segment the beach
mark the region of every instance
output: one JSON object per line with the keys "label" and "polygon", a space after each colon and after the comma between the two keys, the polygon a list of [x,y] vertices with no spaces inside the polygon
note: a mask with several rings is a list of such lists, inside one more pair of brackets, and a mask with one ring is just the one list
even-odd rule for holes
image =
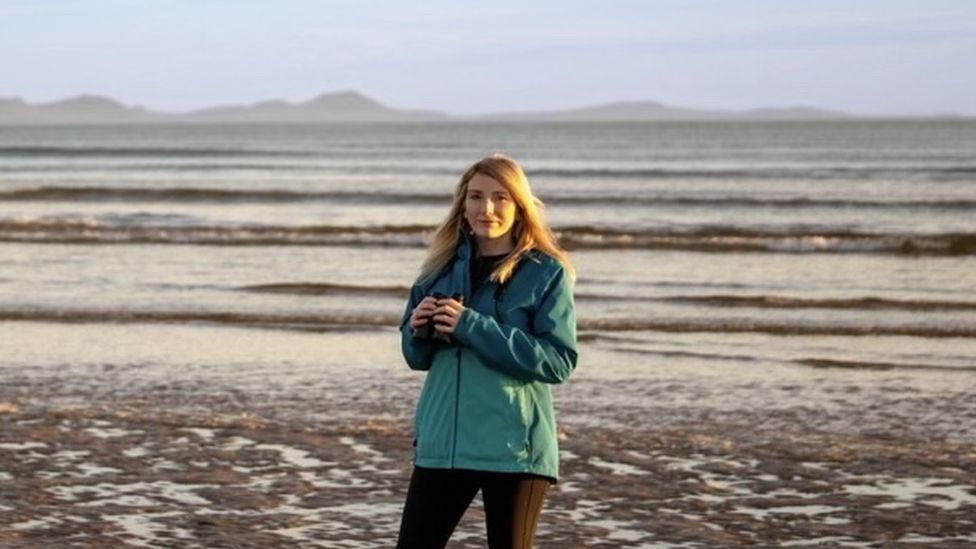
{"label": "beach", "polygon": [[[145,346],[145,361],[135,368],[95,363],[68,371],[55,363],[5,375],[0,397],[0,494],[0,547],[390,547],[394,541],[410,469],[411,413],[422,376],[397,363],[395,347],[372,333],[299,331],[282,338],[258,336],[267,353],[284,355],[271,373],[264,364],[247,365],[226,351],[207,367],[173,375],[165,363],[153,363],[150,353],[164,354],[173,364],[191,358],[195,327],[145,326],[126,346]],[[976,395],[970,378],[946,374],[937,387],[919,389],[917,374],[872,370],[798,372],[790,382],[759,373],[747,376],[719,368],[691,374],[672,367],[660,373],[606,376],[594,371],[599,361],[588,361],[569,384],[556,389],[562,463],[561,477],[547,501],[537,537],[538,547],[713,547],[726,546],[965,547],[975,542]],[[23,342],[62,341],[66,356],[100,344],[82,336],[86,326],[7,323],[3,331]],[[357,363],[317,365],[293,349],[305,338],[325,348],[352,344],[374,348]],[[476,499],[452,540],[452,547],[483,547],[483,513]],[[209,327],[205,339],[224,348],[242,339],[241,328]],[[115,340],[130,329],[105,324],[102,335]],[[584,343],[583,352],[596,359],[601,351]]]}
{"label": "beach", "polygon": [[[848,120],[836,121],[621,123],[172,124],[0,126],[0,547],[391,547],[412,466],[413,413],[424,375],[406,368],[397,345],[405,299],[462,170],[485,154],[503,151],[521,161],[557,237],[567,246],[579,274],[575,288],[580,347],[579,364],[569,381],[554,388],[561,447],[561,474],[546,503],[537,538],[538,547],[971,547],[976,545],[976,208],[976,123],[964,120]],[[452,538],[452,547],[483,547],[483,511],[477,499]]]}

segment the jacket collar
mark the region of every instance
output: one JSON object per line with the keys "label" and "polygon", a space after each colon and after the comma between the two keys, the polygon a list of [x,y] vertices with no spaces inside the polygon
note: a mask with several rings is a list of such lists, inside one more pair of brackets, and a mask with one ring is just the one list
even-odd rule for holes
{"label": "jacket collar", "polygon": [[469,261],[474,254],[475,243],[472,236],[467,231],[460,229],[461,238],[459,239],[459,243],[457,251],[457,258],[463,262]]}

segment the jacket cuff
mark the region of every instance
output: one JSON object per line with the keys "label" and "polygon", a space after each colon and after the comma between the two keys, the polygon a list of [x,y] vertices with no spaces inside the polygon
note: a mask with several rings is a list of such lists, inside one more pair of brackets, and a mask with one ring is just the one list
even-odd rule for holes
{"label": "jacket cuff", "polygon": [[464,344],[470,344],[471,340],[471,334],[482,315],[471,308],[465,307],[459,317],[453,333],[453,337],[460,342]]}

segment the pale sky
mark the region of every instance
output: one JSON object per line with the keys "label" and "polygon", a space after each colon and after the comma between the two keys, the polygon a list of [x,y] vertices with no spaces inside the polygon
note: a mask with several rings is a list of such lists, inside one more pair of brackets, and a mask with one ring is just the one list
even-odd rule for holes
{"label": "pale sky", "polygon": [[110,96],[130,105],[173,111],[278,98],[301,102],[324,92],[354,89],[395,108],[433,109],[455,114],[572,108],[616,101],[654,100],[675,106],[738,109],[800,105],[877,115],[956,113],[976,115],[976,0],[546,0],[509,2],[317,0],[6,0],[0,3],[0,97],[20,97],[31,102],[50,101],[84,93]]}

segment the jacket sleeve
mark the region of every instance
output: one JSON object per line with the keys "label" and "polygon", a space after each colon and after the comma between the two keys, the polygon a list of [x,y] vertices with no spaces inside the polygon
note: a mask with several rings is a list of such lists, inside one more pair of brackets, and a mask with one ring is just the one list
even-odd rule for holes
{"label": "jacket sleeve", "polygon": [[411,369],[424,371],[429,370],[436,342],[413,337],[413,331],[409,324],[410,318],[413,310],[424,297],[421,286],[415,284],[412,288],[400,326],[401,338],[401,350],[407,364]]}
{"label": "jacket sleeve", "polygon": [[524,381],[539,381],[547,383],[559,383],[567,379],[576,366],[577,354],[575,305],[572,290],[572,284],[564,269],[560,268],[557,273],[548,283],[542,295],[540,304],[533,318],[531,333],[509,325],[499,323],[496,319],[469,308],[464,310],[454,331],[454,337],[460,342],[471,347],[482,356],[488,366]]}

